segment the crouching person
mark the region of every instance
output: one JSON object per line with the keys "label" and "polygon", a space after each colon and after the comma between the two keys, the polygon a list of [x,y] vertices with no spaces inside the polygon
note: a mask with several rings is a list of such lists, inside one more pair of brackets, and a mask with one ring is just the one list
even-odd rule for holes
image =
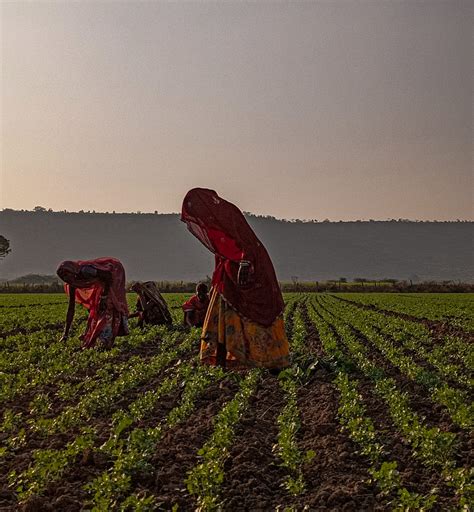
{"label": "crouching person", "polygon": [[142,328],[145,324],[152,325],[172,325],[172,318],[165,300],[162,296],[154,282],[149,281],[147,282],[137,282],[132,286],[132,290],[136,292],[138,296],[136,306],[136,312],[129,316],[129,318],[139,317],[138,325]]}
{"label": "crouching person", "polygon": [[189,300],[184,303],[182,307],[184,312],[184,324],[190,327],[203,327],[204,322],[209,304],[208,286],[204,283],[199,283],[196,288],[196,294],[192,296]]}

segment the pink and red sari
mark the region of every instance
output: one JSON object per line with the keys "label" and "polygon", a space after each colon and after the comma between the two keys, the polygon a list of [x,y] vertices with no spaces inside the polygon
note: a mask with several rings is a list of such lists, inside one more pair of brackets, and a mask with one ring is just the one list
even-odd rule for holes
{"label": "pink and red sari", "polygon": [[[81,336],[83,348],[92,348],[100,337],[111,346],[116,336],[128,335],[128,318],[129,312],[126,297],[126,281],[124,267],[120,261],[111,257],[103,257],[98,259],[63,262],[59,268],[65,269],[77,276],[65,283],[65,290],[68,295],[71,286],[75,288],[75,301],[85,307],[90,312],[85,333]],[[85,266],[92,267],[97,270],[109,272],[111,276],[105,309],[101,310],[99,306],[101,297],[104,291],[104,283],[99,277],[84,277],[80,275],[80,269]]]}

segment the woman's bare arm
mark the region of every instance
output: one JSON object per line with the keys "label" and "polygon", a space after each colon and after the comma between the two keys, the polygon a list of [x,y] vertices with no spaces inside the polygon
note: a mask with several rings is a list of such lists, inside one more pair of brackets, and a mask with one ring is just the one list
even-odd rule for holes
{"label": "woman's bare arm", "polygon": [[70,286],[69,289],[69,301],[67,313],[66,318],[66,322],[64,331],[63,335],[61,339],[62,341],[67,339],[69,334],[70,328],[71,327],[75,312],[75,291],[76,291],[74,287]]}

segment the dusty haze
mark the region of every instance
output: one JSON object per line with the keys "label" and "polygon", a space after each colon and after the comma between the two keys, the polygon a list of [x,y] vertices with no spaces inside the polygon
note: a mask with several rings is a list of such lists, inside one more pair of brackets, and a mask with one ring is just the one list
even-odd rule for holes
{"label": "dusty haze", "polygon": [[2,145],[0,207],[30,208],[40,204],[57,210],[138,211],[177,212],[186,191],[193,186],[211,187],[244,210],[287,218],[347,219],[392,218],[435,219],[473,218],[472,211],[472,44],[473,2],[456,0],[436,1],[374,1],[252,2],[1,2],[2,62]]}

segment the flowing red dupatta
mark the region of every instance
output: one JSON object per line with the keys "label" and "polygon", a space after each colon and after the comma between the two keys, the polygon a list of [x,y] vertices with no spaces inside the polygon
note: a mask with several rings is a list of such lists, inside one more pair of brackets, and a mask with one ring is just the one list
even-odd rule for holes
{"label": "flowing red dupatta", "polygon": [[[241,211],[233,204],[219,197],[215,191],[208,189],[196,188],[189,191],[183,200],[181,220],[186,223],[189,231],[201,241],[216,257],[216,264],[211,284],[240,315],[264,326],[270,326],[283,311],[284,303],[272,262],[266,250],[249,225]],[[240,287],[237,283],[238,264],[241,259],[250,261],[253,267],[252,281],[250,286]]]}
{"label": "flowing red dupatta", "polygon": [[[108,294],[110,302],[114,309],[120,313],[128,316],[128,307],[125,288],[126,284],[125,271],[123,266],[119,260],[111,257],[96,258],[98,259],[63,262],[60,266],[74,272],[78,272],[83,265],[90,265],[100,270],[110,272],[112,277]],[[69,293],[69,286],[75,286],[75,298],[76,302],[81,304],[90,311],[90,317],[94,318],[98,316],[98,310],[100,298],[103,290],[103,283],[97,278],[78,278],[65,285],[66,293]]]}

